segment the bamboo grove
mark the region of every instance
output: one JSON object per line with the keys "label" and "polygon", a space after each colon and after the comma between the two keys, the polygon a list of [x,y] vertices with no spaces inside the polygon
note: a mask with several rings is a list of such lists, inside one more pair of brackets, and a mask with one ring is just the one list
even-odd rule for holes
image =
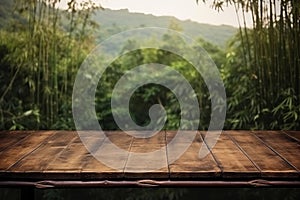
{"label": "bamboo grove", "polygon": [[[299,129],[300,101],[300,1],[296,0],[216,0],[210,1],[215,9],[222,10],[225,5],[234,5],[240,25],[240,32],[231,43],[231,47],[228,51],[228,60],[226,69],[227,73],[226,79],[229,110],[228,122],[232,128],[273,129]],[[249,12],[252,19],[252,29],[250,24],[246,24],[245,17]],[[234,90],[231,86],[233,84],[238,85]],[[237,62],[237,57],[243,59]]]}
{"label": "bamboo grove", "polygon": [[94,10],[100,8],[90,1],[78,4],[75,0],[68,1],[68,8],[65,12],[57,8],[61,0],[18,0],[14,1],[13,12],[19,17],[10,21],[9,27],[1,31],[1,46],[7,54],[3,55],[2,65],[8,64],[7,69],[1,72],[4,76],[0,78],[5,79],[4,75],[9,78],[2,86],[0,101],[1,128],[24,129],[24,124],[17,122],[24,117],[32,120],[26,120],[26,127],[30,127],[35,129],[46,128],[50,128],[54,126],[59,116],[66,116],[71,108],[72,83],[77,70],[85,56],[93,45],[90,40],[89,31],[97,25],[91,21],[91,16]]}

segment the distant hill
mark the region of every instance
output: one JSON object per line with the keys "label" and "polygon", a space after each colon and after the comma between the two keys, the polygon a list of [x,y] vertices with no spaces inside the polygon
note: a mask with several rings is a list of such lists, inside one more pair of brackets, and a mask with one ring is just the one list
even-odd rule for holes
{"label": "distant hill", "polygon": [[12,19],[14,16],[12,10],[13,12],[13,1],[9,0],[0,0],[0,28],[2,28],[6,23],[7,25],[8,20]]}
{"label": "distant hill", "polygon": [[231,26],[225,25],[218,25],[220,26],[199,23],[189,20],[182,21],[174,17],[168,16],[155,16],[150,14],[134,13],[130,13],[127,9],[117,10],[104,9],[97,12],[95,16],[94,15],[94,20],[98,22],[103,29],[111,30],[111,32],[116,32],[133,28],[144,27],[160,27],[167,28],[172,21],[178,24],[182,28],[184,33],[191,37],[196,38],[201,37],[205,40],[219,46],[224,46],[227,40],[233,36],[237,32],[237,28]]}
{"label": "distant hill", "polygon": [[[159,27],[168,28],[172,22],[173,23],[177,24],[182,30],[187,35],[196,39],[200,37],[207,41],[219,46],[224,47],[227,40],[233,36],[237,32],[237,28],[230,26],[226,25],[214,26],[216,25],[203,24],[195,22],[188,20],[182,21],[174,17],[168,16],[155,16],[150,14],[134,13],[130,13],[127,9],[117,10],[111,10],[106,8],[106,9],[97,11],[93,19],[100,25],[100,29],[98,31],[98,36],[97,36],[99,40],[106,38],[111,35],[122,31],[134,28],[143,27]],[[0,28],[4,27],[4,26],[14,18],[20,21],[23,21],[22,17],[12,14],[13,8],[14,0],[0,0]]]}

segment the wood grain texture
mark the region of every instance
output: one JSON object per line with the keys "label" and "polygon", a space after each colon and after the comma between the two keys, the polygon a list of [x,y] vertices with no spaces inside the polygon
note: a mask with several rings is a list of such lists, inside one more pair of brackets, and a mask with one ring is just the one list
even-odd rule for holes
{"label": "wood grain texture", "polygon": [[49,139],[54,133],[54,131],[39,131],[41,132],[36,132],[33,134],[31,134],[27,137],[26,137],[3,151],[0,152],[0,162],[1,160],[0,170],[8,170],[11,166],[15,165],[31,153]]}
{"label": "wood grain texture", "polygon": [[4,151],[5,149],[14,145],[18,142],[27,137],[35,131],[28,132],[22,131],[0,131],[0,152]]}
{"label": "wood grain texture", "polygon": [[[179,159],[174,162],[169,164],[170,174],[170,178],[187,178],[191,179],[200,178],[219,177],[221,174],[221,170],[218,166],[213,157],[210,153],[203,158],[199,158],[198,152],[203,144],[203,148],[207,148],[201,137],[199,132],[198,132],[193,142],[189,148],[179,157]],[[174,132],[167,132],[167,137],[170,141],[174,136]],[[169,155],[172,152],[168,152]],[[185,133],[188,134],[190,133]]]}
{"label": "wood grain texture", "polygon": [[[146,132],[139,132],[146,138],[137,138],[129,132],[114,131],[102,133],[95,131],[82,131],[78,133],[74,131],[0,131],[0,181],[11,179],[20,180],[104,180],[116,179],[118,180],[139,179],[190,180],[247,180],[251,179],[280,180],[299,180],[300,158],[300,131],[223,131],[214,147],[209,149],[204,140],[206,133],[184,131],[184,137],[177,137],[177,131],[162,131],[148,138]],[[208,154],[203,158],[198,157],[200,148],[206,148]],[[190,145],[190,135],[194,136]],[[176,146],[171,144],[176,140]],[[187,148],[182,151],[182,147]],[[176,155],[180,155],[175,160]]]}
{"label": "wood grain texture", "polygon": [[[222,177],[224,178],[255,177],[259,177],[260,172],[249,159],[235,144],[228,136],[227,134],[222,133],[218,139],[218,141],[211,151],[215,158],[217,162],[219,167],[222,171]],[[204,138],[206,133],[205,132],[201,132],[202,137]]]}
{"label": "wood grain texture", "polygon": [[9,170],[11,170],[17,172],[43,172],[47,167],[63,149],[67,146],[70,141],[75,138],[75,134],[61,131],[53,134],[48,140],[44,142],[37,148],[21,160],[12,166]]}
{"label": "wood grain texture", "polygon": [[262,178],[269,177],[279,177],[283,176],[287,177],[291,176],[292,178],[298,172],[286,162],[277,154],[269,148],[249,131],[226,131],[225,134],[229,135],[236,144],[244,153],[254,164],[260,170]]}
{"label": "wood grain texture", "polygon": [[252,133],[257,136],[259,138],[273,151],[277,154],[296,170],[299,172],[300,166],[299,151],[300,153],[300,143],[287,135],[279,131],[256,131]]}
{"label": "wood grain texture", "polygon": [[169,176],[168,165],[166,153],[166,146],[165,133],[166,132],[162,131],[157,133],[152,137],[140,138],[133,138],[132,143],[130,149],[130,153],[128,157],[124,171],[125,178],[137,178],[141,179],[154,178],[168,178]]}
{"label": "wood grain texture", "polygon": [[284,133],[291,137],[299,142],[300,142],[300,131],[283,131]]}
{"label": "wood grain texture", "polygon": [[[86,178],[108,179],[115,178],[124,178],[124,170],[126,162],[127,161],[132,141],[132,137],[122,132],[118,131],[114,131],[112,132],[105,132],[102,143],[100,142],[101,138],[96,139],[91,137],[88,142],[97,147],[95,149],[94,156],[89,154],[85,160],[85,164],[83,166],[81,174]],[[115,144],[117,149],[118,148],[122,150],[122,152],[117,152],[111,144]],[[114,164],[115,163],[116,160],[118,164]],[[115,166],[113,169],[111,165]]]}

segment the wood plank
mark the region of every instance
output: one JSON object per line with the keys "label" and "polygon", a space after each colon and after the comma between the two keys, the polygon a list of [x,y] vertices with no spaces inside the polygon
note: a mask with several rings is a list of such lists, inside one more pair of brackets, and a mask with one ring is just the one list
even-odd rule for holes
{"label": "wood plank", "polygon": [[70,173],[72,172],[76,173],[80,173],[83,163],[81,163],[82,159],[82,157],[88,153],[81,142],[80,138],[76,136],[76,137],[72,138],[71,141],[66,141],[66,145],[64,149],[63,147],[60,152],[58,154],[49,164],[45,170],[44,168],[44,172],[60,172],[62,171],[66,173]]}
{"label": "wood plank", "polygon": [[13,178],[23,178],[27,177],[34,178],[45,178],[43,179],[52,178],[61,178],[61,175],[53,174],[48,174],[43,172],[47,167],[63,150],[76,136],[74,132],[66,131],[56,131],[49,139],[44,142],[37,148],[19,161],[9,168],[9,171],[13,172],[10,177]]}
{"label": "wood plank", "polygon": [[124,177],[127,178],[168,178],[169,174],[167,158],[166,153],[166,147],[165,132],[161,131],[150,138],[133,138],[132,144],[130,149],[130,153],[125,167],[124,173]]}
{"label": "wood plank", "polygon": [[[179,179],[232,180],[247,180],[254,178],[289,180],[299,179],[300,175],[299,171],[300,165],[299,153],[300,151],[299,132],[295,131],[224,131],[219,138],[217,144],[211,149],[207,149],[207,144],[202,146],[206,132],[198,132],[192,144],[189,144],[189,137],[176,138],[177,131],[160,132],[149,138],[137,138],[120,131],[106,132],[102,135],[95,131],[87,131],[79,137],[75,131],[24,131],[18,132],[0,131],[0,174],[1,180],[9,179],[26,180],[43,180],[47,179],[72,180],[80,180],[139,179]],[[199,157],[200,146],[206,148],[208,155],[201,159]],[[173,162],[173,157],[182,151],[182,147],[186,147],[183,154]],[[176,149],[169,144],[175,140],[179,143]],[[90,152],[85,147],[81,140],[84,141]],[[156,169],[159,165],[163,166]]]}
{"label": "wood plank", "polygon": [[28,137],[25,138],[9,148],[5,150],[0,153],[0,158],[1,162],[0,165],[0,171],[7,170],[12,166],[25,157],[49,139],[53,135],[55,131],[39,131],[41,132],[36,132]]}
{"label": "wood plank", "polygon": [[176,136],[177,132],[178,131],[174,131],[170,130],[172,131],[166,131],[166,142],[167,144],[171,142],[172,139]]}
{"label": "wood plank", "polygon": [[[96,158],[89,154],[85,159],[83,167],[82,172],[86,178],[100,178],[104,179],[111,178],[124,178],[124,170],[127,159],[128,159],[129,151],[132,141],[132,137],[120,131],[112,131],[110,132],[105,132],[105,135],[103,135],[103,142],[97,141],[92,137],[91,137],[86,141],[90,143],[90,145],[95,146],[94,155]],[[120,153],[119,149],[123,150]],[[111,145],[114,144],[115,146]]]}
{"label": "wood plank", "polygon": [[[76,137],[48,166],[44,173],[51,173],[52,178],[56,173],[56,176],[60,178],[75,179],[85,179],[85,180],[98,178],[109,178],[120,177],[117,173],[111,176],[111,172],[115,171],[106,166],[94,158],[84,145],[81,140],[75,131]],[[102,144],[104,140],[104,136],[97,134],[100,132],[94,131],[81,131],[81,137],[86,137],[82,140],[88,145],[96,152]]]}
{"label": "wood plank", "polygon": [[270,149],[262,142],[249,131],[226,131],[222,132],[229,135],[232,139],[242,149],[261,171],[261,175],[264,179],[266,177],[279,178],[287,178],[294,177],[298,172],[294,169],[279,156]]}
{"label": "wood plank", "polygon": [[9,170],[16,172],[41,172],[46,169],[49,164],[68,144],[71,141],[75,138],[75,134],[73,132],[59,131],[54,134],[54,135],[33,151],[17,163],[10,168]]}
{"label": "wood plank", "polygon": [[4,151],[5,149],[14,145],[18,142],[19,142],[26,137],[27,137],[31,134],[35,132],[33,131],[0,131],[0,152]]}
{"label": "wood plank", "polygon": [[[234,143],[226,134],[222,133],[219,137],[217,142],[216,144],[211,151],[217,162],[219,166],[222,170],[222,177],[225,178],[242,178],[259,177],[260,173],[260,172],[247,157]],[[204,138],[206,133],[201,131],[202,138]]]}
{"label": "wood plank", "polygon": [[[82,170],[86,164],[88,159],[93,159],[93,157],[88,151],[82,142],[77,133],[78,132],[74,132],[72,133],[76,136],[48,166],[43,172],[43,173],[48,174],[50,173],[51,177],[55,177],[56,176],[60,178],[71,179],[83,179],[81,178],[88,179],[87,176],[83,176]],[[90,141],[87,138],[96,143],[98,142],[102,143],[102,141],[99,141],[99,137],[95,138],[88,135],[93,131],[81,131],[81,137],[83,133],[87,133],[88,137],[84,138],[85,142]],[[103,139],[101,136],[100,140]]]}
{"label": "wood plank", "polygon": [[299,142],[300,142],[300,131],[282,131],[291,137]]}
{"label": "wood plank", "polygon": [[279,131],[254,131],[256,132],[251,132],[263,141],[272,150],[288,162],[293,168],[299,172],[300,166],[300,160],[299,156],[300,150],[300,143],[295,140],[287,135]]}
{"label": "wood plank", "polygon": [[[213,157],[210,153],[202,159],[199,157],[198,153],[202,145],[205,145],[202,147],[207,148],[206,144],[203,141],[201,137],[199,132],[198,132],[193,142],[183,154],[179,159],[172,163],[169,163],[170,173],[170,178],[184,178],[193,179],[206,178],[219,177],[221,173],[221,169],[218,166]],[[167,132],[167,138],[174,138],[174,132]],[[173,154],[177,152],[172,151]],[[170,153],[168,150],[168,156]],[[186,134],[191,134],[187,132]],[[183,144],[178,144],[181,145]]]}

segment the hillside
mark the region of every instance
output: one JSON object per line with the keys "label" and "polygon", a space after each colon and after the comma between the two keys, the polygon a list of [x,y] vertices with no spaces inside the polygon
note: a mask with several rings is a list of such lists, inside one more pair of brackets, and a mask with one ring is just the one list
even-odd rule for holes
{"label": "hillside", "polygon": [[199,23],[188,20],[182,21],[174,17],[168,16],[155,16],[150,14],[134,13],[130,13],[127,9],[117,10],[104,9],[97,12],[95,16],[94,15],[94,20],[98,22],[102,28],[107,30],[111,30],[111,32],[117,32],[123,30],[134,28],[143,27],[162,27],[167,28],[172,21],[179,25],[183,30],[184,33],[191,37],[195,38],[202,37],[203,39],[208,41],[219,46],[224,46],[227,40],[233,36],[237,32],[236,28],[231,26],[225,25],[215,26],[217,25],[203,24]]}
{"label": "hillside", "polygon": [[[134,28],[143,27],[159,27],[168,28],[172,22],[173,23],[177,24],[183,31],[187,35],[196,39],[200,37],[207,41],[219,46],[224,47],[227,40],[233,36],[237,31],[237,29],[231,26],[226,25],[222,25],[218,26],[206,24],[202,24],[188,20],[182,21],[170,16],[156,16],[148,14],[136,13],[130,13],[127,9],[117,10],[111,10],[106,8],[106,9],[97,11],[93,19],[100,25],[100,29],[98,30],[97,37],[100,41],[101,40],[108,37],[113,34],[126,30]],[[12,18],[16,19],[21,20],[21,17],[16,14],[12,14],[13,8],[13,1],[9,0],[1,0],[0,9],[0,28],[2,28],[11,21]]]}
{"label": "hillside", "polygon": [[13,11],[13,1],[7,0],[0,0],[0,28],[2,28],[6,24],[8,23],[10,19],[14,18]]}

